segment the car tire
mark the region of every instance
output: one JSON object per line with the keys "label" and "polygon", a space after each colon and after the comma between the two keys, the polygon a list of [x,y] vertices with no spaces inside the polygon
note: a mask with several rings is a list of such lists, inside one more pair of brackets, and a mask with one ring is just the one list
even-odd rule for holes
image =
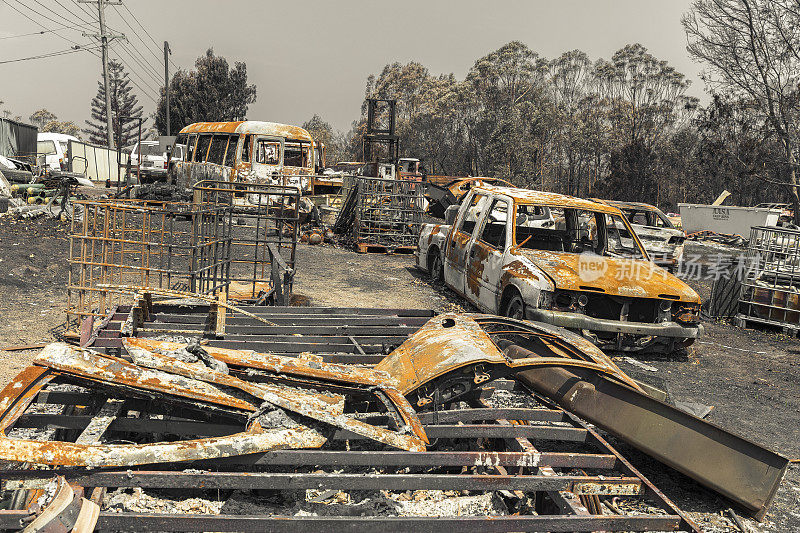
{"label": "car tire", "polygon": [[502,310],[503,316],[519,320],[525,320],[525,305],[521,295],[518,292],[514,291],[510,298],[508,298]]}
{"label": "car tire", "polygon": [[442,261],[441,256],[437,249],[435,251],[429,254],[429,272],[430,280],[435,283],[442,283],[444,280],[444,270]]}

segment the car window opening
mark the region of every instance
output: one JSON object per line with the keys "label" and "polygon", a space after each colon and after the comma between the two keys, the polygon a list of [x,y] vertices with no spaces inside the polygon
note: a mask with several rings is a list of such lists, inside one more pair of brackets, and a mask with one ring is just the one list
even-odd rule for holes
{"label": "car window opening", "polygon": [[480,240],[489,245],[500,250],[505,249],[508,214],[508,201],[495,199],[489,211],[484,228],[481,234]]}
{"label": "car window opening", "polygon": [[518,247],[527,249],[573,253],[590,253],[612,257],[644,258],[621,216],[587,210],[521,204],[516,207],[515,224],[515,240]]}

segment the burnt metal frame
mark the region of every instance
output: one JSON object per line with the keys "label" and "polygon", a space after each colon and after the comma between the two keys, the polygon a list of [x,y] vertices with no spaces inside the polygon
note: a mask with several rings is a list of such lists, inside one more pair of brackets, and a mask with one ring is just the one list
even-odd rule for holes
{"label": "burnt metal frame", "polygon": [[[358,438],[344,431],[336,432],[333,441],[350,441],[351,450],[285,450],[217,460],[159,465],[159,469],[94,469],[63,467],[45,470],[7,469],[0,472],[6,490],[31,490],[39,487],[57,473],[73,484],[96,489],[141,487],[208,490],[225,489],[303,490],[308,489],[360,490],[411,490],[424,489],[498,491],[511,501],[525,501],[525,493],[535,496],[545,493],[559,501],[559,514],[545,514],[545,499],[535,497],[538,515],[520,516],[510,515],[463,517],[361,517],[339,516],[322,519],[261,515],[164,515],[140,513],[101,513],[97,529],[152,531],[249,530],[284,528],[290,532],[316,525],[342,531],[366,527],[376,521],[390,530],[439,530],[456,525],[480,531],[562,531],[585,530],[627,531],[695,529],[694,524],[592,429],[556,406],[537,408],[501,408],[451,409],[423,414],[427,434],[436,438],[470,442],[475,451],[442,451],[416,452],[359,450]],[[637,496],[645,493],[664,511],[664,515],[589,515],[577,502],[578,494]],[[129,411],[142,412],[143,402],[129,399],[106,430],[113,432],[165,432],[164,422],[173,423],[170,432],[212,430],[219,421],[183,428],[172,420],[128,418]],[[596,452],[539,452],[516,428],[539,432],[534,439],[557,442],[559,437],[540,431],[556,427],[575,429]],[[76,433],[92,424],[93,416],[65,414],[36,419],[34,414],[23,415],[15,427],[43,427]],[[38,393],[37,401],[64,405],[100,405],[97,415],[102,416],[109,401],[92,401],[91,393],[46,390]],[[0,528],[16,529],[27,511],[0,511]],[[360,467],[381,467],[390,471],[370,474]],[[574,469],[590,469],[601,472],[595,475],[574,474]],[[519,421],[516,426],[504,421],[507,416]],[[124,427],[125,419],[135,423],[137,427]],[[247,466],[246,471],[231,469],[237,465]],[[312,472],[302,471],[304,466],[313,467]],[[508,389],[509,383],[494,383]],[[318,472],[326,467],[336,472]],[[474,473],[462,472],[474,466]]]}
{"label": "burnt metal frame", "polygon": [[[458,527],[469,531],[698,530],[686,516],[591,427],[553,403],[535,394],[536,408],[489,407],[485,400],[476,396],[470,401],[471,409],[460,409],[455,405],[419,415],[430,439],[453,439],[472,451],[377,451],[360,447],[362,438],[340,429],[331,436],[336,450],[285,450],[221,459],[161,465],[157,468],[113,469],[58,468],[50,470],[9,469],[0,472],[6,490],[34,488],[57,472],[71,481],[96,490],[118,487],[228,488],[298,490],[305,488],[412,490],[418,488],[498,491],[508,501],[520,506],[527,495],[532,496],[538,516],[417,517],[300,517],[119,513],[101,512],[98,530],[253,531],[262,529],[293,531],[315,527],[338,531],[380,527],[389,531],[440,530]],[[293,354],[301,350],[284,341],[289,336],[305,351],[334,361],[373,364],[401,342],[434,314],[429,310],[250,307],[252,311],[276,325],[268,327],[248,317],[232,339],[209,339],[208,344]],[[169,419],[138,419],[129,412],[146,410],[148,402],[129,398],[105,430],[111,432],[165,432],[215,435],[229,434],[239,428],[216,416],[203,421],[183,420],[179,411],[159,405]],[[96,405],[100,415],[109,402],[87,392],[45,390],[38,393],[37,401],[64,405],[63,414],[23,413],[15,427],[48,427],[77,436],[92,426],[95,414],[71,411],[69,406]],[[608,493],[645,494],[665,515],[592,515],[579,501],[579,494]],[[201,333],[204,310],[155,303],[140,335],[175,334],[174,327],[191,328],[188,335]],[[94,349],[125,356],[119,328],[133,311],[121,305],[90,344]],[[27,511],[0,511],[0,527],[16,528]],[[498,389],[519,389],[519,383],[498,379],[485,385],[483,397]],[[532,442],[561,443],[566,449],[540,452]],[[365,474],[363,467],[383,469],[383,473]],[[386,415],[370,415],[369,422],[381,421]],[[576,474],[577,469],[590,469],[594,475]],[[202,473],[181,472],[187,468],[202,469]],[[463,473],[463,467],[477,467],[472,473]],[[349,441],[351,450],[343,450],[344,441]],[[326,467],[337,472],[318,472]]]}
{"label": "burnt metal frame", "polygon": [[[387,149],[388,162],[392,164],[396,164],[399,158],[399,137],[396,133],[396,107],[397,101],[392,99],[367,98],[367,119],[366,130],[363,141],[364,162],[374,162],[378,161],[378,155],[374,149],[374,145],[386,145]],[[379,128],[377,125],[378,114],[379,110],[378,107],[380,103],[388,105],[388,124],[386,128]]]}
{"label": "burnt metal frame", "polygon": [[381,246],[390,251],[400,248],[411,249],[416,247],[422,219],[422,202],[421,187],[419,183],[407,180],[395,180],[360,176],[355,178],[358,182],[355,215],[352,231],[353,238],[357,247]]}
{"label": "burnt metal frame", "polygon": [[[225,206],[231,209],[234,222],[231,227],[230,272],[229,281],[249,286],[249,294],[241,300],[252,302],[265,301],[269,296],[277,305],[287,305],[292,288],[300,218],[299,211],[301,192],[297,187],[246,182],[233,182],[221,180],[203,180],[193,186],[194,204]],[[262,291],[261,283],[270,283],[270,291]]]}
{"label": "burnt metal frame", "polygon": [[228,285],[230,260],[231,209],[217,205],[109,199],[77,202],[83,209],[83,217],[79,220],[73,217],[69,253],[69,274],[67,290],[67,322],[69,327],[77,327],[85,317],[105,317],[111,308],[123,301],[124,297],[98,285],[105,284],[131,284],[164,288],[175,288],[175,283],[185,285],[191,291],[203,294],[214,294]]}
{"label": "burnt metal frame", "polygon": [[739,299],[739,312],[736,317],[739,322],[750,321],[784,328],[794,333],[800,330],[800,298],[797,291],[800,287],[800,230],[778,227],[752,227],[745,264],[739,266],[742,277]]}

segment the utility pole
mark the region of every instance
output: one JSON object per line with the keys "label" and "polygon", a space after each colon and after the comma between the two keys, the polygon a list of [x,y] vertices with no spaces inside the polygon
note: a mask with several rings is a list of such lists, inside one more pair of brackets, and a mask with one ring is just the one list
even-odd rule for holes
{"label": "utility pole", "polygon": [[110,41],[116,38],[124,39],[126,37],[121,34],[109,34],[106,30],[104,9],[106,5],[122,5],[122,0],[78,0],[79,3],[96,3],[98,7],[98,17],[100,29],[100,34],[93,34],[83,33],[84,36],[93,37],[99,40],[101,44],[102,60],[105,94],[106,123],[107,127],[107,140],[109,148],[115,148],[112,122],[111,105],[111,98],[108,63],[108,48]]}
{"label": "utility pole", "polygon": [[165,84],[166,113],[166,135],[171,136],[170,115],[170,102],[169,79],[168,67],[169,57],[168,57],[171,52],[168,42],[164,40],[164,54]]}

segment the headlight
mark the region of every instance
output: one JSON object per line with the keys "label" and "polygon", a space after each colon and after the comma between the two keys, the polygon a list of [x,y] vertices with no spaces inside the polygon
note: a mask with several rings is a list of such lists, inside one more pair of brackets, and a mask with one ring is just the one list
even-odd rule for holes
{"label": "headlight", "polygon": [[553,299],[554,293],[551,291],[541,290],[539,296],[538,304],[537,307],[541,309],[551,309],[553,305]]}

